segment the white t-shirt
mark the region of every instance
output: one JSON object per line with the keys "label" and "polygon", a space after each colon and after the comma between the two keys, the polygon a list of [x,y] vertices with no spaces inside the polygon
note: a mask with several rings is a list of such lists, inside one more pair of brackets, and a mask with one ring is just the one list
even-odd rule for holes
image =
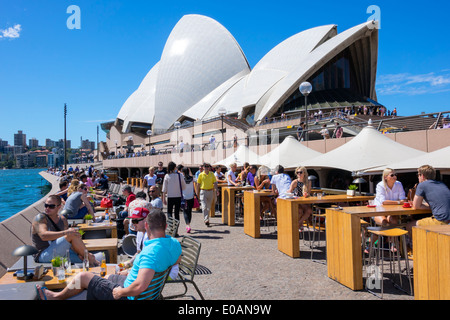
{"label": "white t-shirt", "polygon": [[291,182],[291,178],[287,174],[283,173],[282,174],[278,174],[273,176],[270,183],[275,185],[278,191],[279,195],[280,196],[284,194],[289,190]]}
{"label": "white t-shirt", "polygon": [[230,183],[229,180],[229,176],[231,177],[231,181],[235,182],[236,178],[235,174],[230,168],[230,170],[226,172],[226,180],[229,186],[230,185],[234,185]]}
{"label": "white t-shirt", "polygon": [[156,180],[157,176],[155,174],[152,176],[151,177],[148,173],[144,178],[147,182],[148,187],[156,185]]}
{"label": "white t-shirt", "polygon": [[[185,183],[186,187],[183,191],[183,197],[187,200],[189,200],[194,198],[194,187],[193,180],[189,183]],[[182,179],[184,179],[183,177]]]}

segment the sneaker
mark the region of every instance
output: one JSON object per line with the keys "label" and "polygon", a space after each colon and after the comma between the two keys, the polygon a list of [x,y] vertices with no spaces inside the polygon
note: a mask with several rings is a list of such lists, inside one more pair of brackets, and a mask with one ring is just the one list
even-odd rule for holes
{"label": "sneaker", "polygon": [[186,227],[186,232],[189,233],[190,233],[191,229],[190,227]]}
{"label": "sneaker", "polygon": [[206,227],[207,226],[209,226],[209,221],[207,219],[205,222]]}

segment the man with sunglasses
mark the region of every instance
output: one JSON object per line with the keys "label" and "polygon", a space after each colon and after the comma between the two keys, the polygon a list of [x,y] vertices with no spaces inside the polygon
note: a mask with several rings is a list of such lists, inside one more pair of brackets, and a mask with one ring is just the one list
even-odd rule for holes
{"label": "man with sunglasses", "polygon": [[76,295],[87,289],[87,299],[108,300],[128,299],[133,300],[140,295],[144,296],[156,272],[161,272],[180,262],[181,258],[181,245],[176,239],[165,235],[166,223],[166,218],[164,213],[155,209],[150,212],[145,218],[144,224],[149,240],[144,242],[144,246],[140,254],[136,256],[132,268],[126,271],[127,274],[111,274],[104,278],[89,272],[80,272],[74,278],[61,292],[53,292],[36,284],[40,299],[57,300],[62,300],[67,299]]}
{"label": "man with sunglasses", "polygon": [[[82,263],[86,247],[82,241],[80,233],[75,228],[69,228],[67,220],[64,216],[57,214],[62,207],[60,197],[56,195],[51,195],[46,200],[44,206],[45,213],[39,213],[35,218],[32,224],[32,245],[38,249],[38,253],[34,256],[37,263],[50,263],[54,254],[61,256],[65,256],[68,249],[72,263]],[[95,266],[100,264],[93,254],[89,253],[89,261],[90,265]]]}
{"label": "man with sunglasses", "polygon": [[209,226],[209,219],[210,211],[215,209],[211,207],[213,202],[216,198],[217,186],[217,181],[215,176],[209,163],[204,163],[203,165],[204,171],[199,174],[195,190],[197,196],[200,200],[203,216],[204,214],[204,222],[206,226]]}

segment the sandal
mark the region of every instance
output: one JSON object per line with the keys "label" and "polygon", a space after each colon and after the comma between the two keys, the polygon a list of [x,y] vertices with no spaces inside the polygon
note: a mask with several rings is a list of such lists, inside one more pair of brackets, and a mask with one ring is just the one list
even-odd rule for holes
{"label": "sandal", "polygon": [[46,293],[45,295],[44,289],[47,290],[48,290],[48,288],[44,286],[39,288],[37,287],[39,286],[35,285],[36,295],[37,293],[37,299],[40,300],[44,300],[41,297],[40,293],[42,292],[44,299],[45,300],[47,300]]}

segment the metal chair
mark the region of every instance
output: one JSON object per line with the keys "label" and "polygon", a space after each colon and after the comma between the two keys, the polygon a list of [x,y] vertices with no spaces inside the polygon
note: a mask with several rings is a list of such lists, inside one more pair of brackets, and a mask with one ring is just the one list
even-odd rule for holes
{"label": "metal chair", "polygon": [[202,300],[205,300],[202,294],[194,281],[194,277],[197,266],[199,256],[201,248],[201,243],[193,238],[189,236],[183,236],[181,242],[182,249],[181,260],[179,264],[179,272],[177,278],[174,280],[167,280],[166,284],[182,283],[185,289],[183,293],[169,296],[162,298],[165,299],[170,299],[185,296],[188,290],[187,283],[191,283],[194,287]]}
{"label": "metal chair", "polygon": [[126,236],[125,236],[122,241],[122,249],[124,253],[130,257],[133,257],[136,253],[137,252],[136,235],[130,234]]}
{"label": "metal chair", "polygon": [[[326,264],[326,262],[321,261],[313,259],[313,255],[316,241],[316,233],[318,237],[317,243],[321,242],[320,241],[321,233],[325,233],[326,219],[326,213],[322,214],[321,212],[321,208],[314,205],[313,210],[316,210],[316,213],[313,213],[311,218],[312,222],[312,238],[311,235],[309,241],[310,239],[311,258],[310,256],[311,261],[316,262],[323,264]],[[325,245],[325,250],[326,250],[326,246]]]}
{"label": "metal chair", "polygon": [[139,295],[133,298],[132,300],[157,300],[162,298],[161,294],[170,272],[172,266],[161,272],[155,272],[154,276],[147,289]]}
{"label": "metal chair", "polygon": [[167,223],[166,234],[171,236],[172,237],[176,237],[178,234],[178,230],[180,222],[180,221],[175,219],[171,217],[170,216],[167,220]]}

